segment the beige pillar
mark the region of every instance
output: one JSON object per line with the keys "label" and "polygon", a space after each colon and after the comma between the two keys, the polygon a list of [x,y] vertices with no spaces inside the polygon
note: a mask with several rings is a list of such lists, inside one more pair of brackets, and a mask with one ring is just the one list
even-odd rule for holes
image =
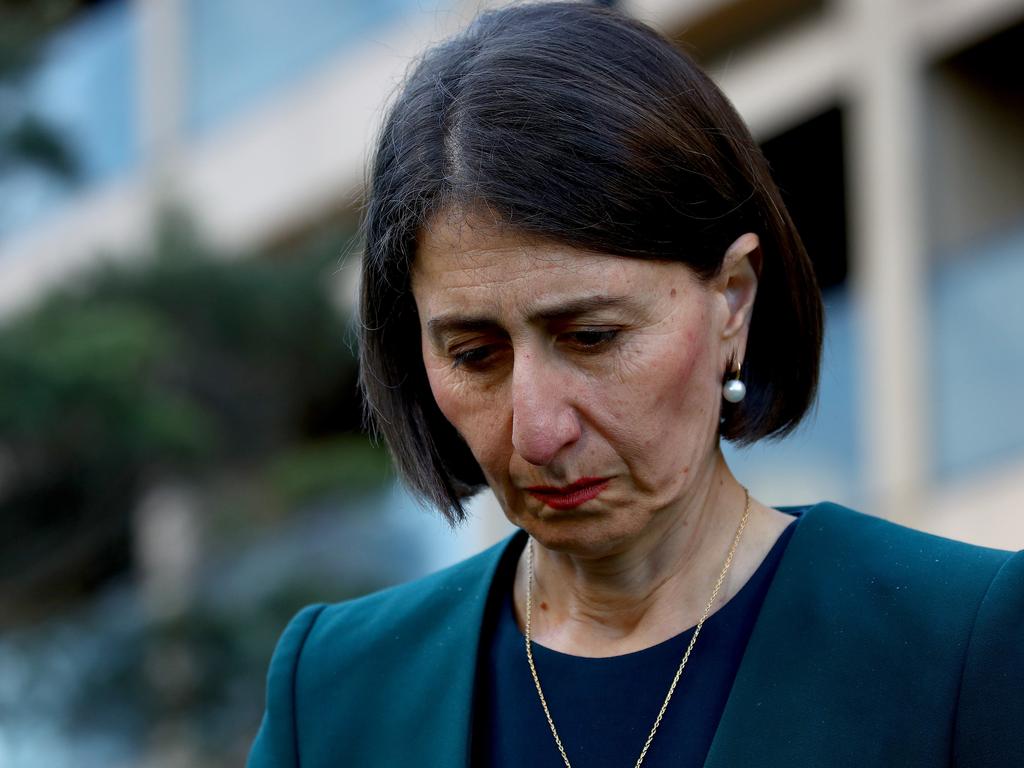
{"label": "beige pillar", "polygon": [[924,332],[926,270],[921,220],[920,84],[913,46],[908,45],[906,10],[902,4],[884,0],[845,0],[844,12],[849,14],[851,34],[855,37],[848,130],[853,285],[854,295],[862,321],[860,358],[862,362],[861,407],[870,511],[892,519],[913,524],[918,520],[928,464],[926,346]]}
{"label": "beige pillar", "polygon": [[182,159],[184,139],[186,94],[185,79],[187,73],[184,0],[133,0],[139,33],[138,56],[138,114],[144,167],[146,171],[148,192],[153,204],[158,204],[173,187],[173,176]]}

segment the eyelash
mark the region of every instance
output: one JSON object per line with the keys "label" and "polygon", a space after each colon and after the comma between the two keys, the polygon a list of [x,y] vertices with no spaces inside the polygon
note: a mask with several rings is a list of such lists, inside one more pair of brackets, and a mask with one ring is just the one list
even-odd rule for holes
{"label": "eyelash", "polygon": [[[587,350],[595,350],[609,343],[615,339],[619,333],[619,329],[589,329],[587,330],[576,331],[565,334],[574,338],[581,348]],[[583,341],[585,337],[588,341]]]}
{"label": "eyelash", "polygon": [[459,368],[465,365],[472,366],[484,362],[493,345],[485,345],[452,354],[452,368]]}
{"label": "eyelash", "polygon": [[[569,332],[561,334],[562,338],[568,337],[572,338],[578,350],[585,353],[599,351],[616,339],[619,333],[619,329],[593,329]],[[484,345],[452,353],[452,369],[467,366],[481,365],[485,363],[495,345]]]}

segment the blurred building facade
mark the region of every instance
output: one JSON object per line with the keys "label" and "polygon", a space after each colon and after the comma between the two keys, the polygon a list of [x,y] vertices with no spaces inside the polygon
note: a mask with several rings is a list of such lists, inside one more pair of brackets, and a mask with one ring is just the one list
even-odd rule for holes
{"label": "blurred building facade", "polygon": [[[619,7],[679,40],[715,77],[762,143],[815,261],[827,297],[828,333],[820,403],[808,426],[786,441],[728,453],[739,475],[767,503],[788,504],[828,498],[926,530],[995,547],[1024,548],[1024,410],[1015,401],[1024,384],[1024,82],[1018,51],[1024,43],[1024,0],[621,0]],[[8,183],[11,203],[0,212],[0,315],[13,313],[106,252],[125,252],[148,235],[160,202],[170,197],[185,201],[215,243],[232,248],[281,242],[334,221],[357,219],[365,162],[385,102],[418,50],[460,28],[481,8],[480,2],[389,0],[368,3],[315,1],[247,3],[240,0],[114,0],[94,6],[54,41],[33,87],[39,109],[75,137],[89,183],[73,195],[33,177]],[[507,529],[486,497],[454,557],[495,539]],[[353,264],[339,277],[342,296],[353,296]]]}

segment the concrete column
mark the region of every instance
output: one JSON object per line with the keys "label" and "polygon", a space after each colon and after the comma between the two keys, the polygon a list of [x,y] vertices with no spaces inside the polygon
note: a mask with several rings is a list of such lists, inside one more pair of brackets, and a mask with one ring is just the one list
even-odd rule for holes
{"label": "concrete column", "polygon": [[927,430],[928,398],[925,325],[927,272],[922,232],[921,97],[917,57],[909,36],[905,5],[887,0],[846,0],[842,11],[847,14],[854,39],[848,133],[851,214],[853,289],[861,320],[861,407],[870,511],[908,524],[918,521],[929,462]]}
{"label": "concrete column", "polygon": [[198,768],[202,765],[193,726],[182,712],[184,705],[193,698],[199,684],[197,666],[191,650],[175,633],[174,626],[188,620],[188,611],[195,597],[198,565],[201,559],[201,530],[197,497],[190,485],[165,479],[154,483],[141,497],[134,516],[135,554],[140,602],[149,625],[145,650],[144,674],[157,711],[148,724],[146,751],[138,768]]}
{"label": "concrete column", "polygon": [[184,134],[186,93],[185,82],[187,73],[185,28],[186,24],[185,0],[133,0],[138,27],[138,107],[142,150],[151,194],[156,199],[161,198],[173,184],[173,176],[181,160]]}

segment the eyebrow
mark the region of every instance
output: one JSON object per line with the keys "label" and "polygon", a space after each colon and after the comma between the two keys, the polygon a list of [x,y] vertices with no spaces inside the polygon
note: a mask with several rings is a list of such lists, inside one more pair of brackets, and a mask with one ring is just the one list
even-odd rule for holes
{"label": "eyebrow", "polygon": [[[580,316],[597,310],[612,309],[636,310],[637,304],[631,297],[622,296],[594,295],[575,299],[549,307],[542,307],[531,313],[527,319],[530,324],[541,324],[562,321]],[[489,330],[501,325],[496,317],[487,315],[464,315],[456,313],[446,313],[431,319],[427,324],[428,333],[436,342],[446,335],[459,332]]]}

